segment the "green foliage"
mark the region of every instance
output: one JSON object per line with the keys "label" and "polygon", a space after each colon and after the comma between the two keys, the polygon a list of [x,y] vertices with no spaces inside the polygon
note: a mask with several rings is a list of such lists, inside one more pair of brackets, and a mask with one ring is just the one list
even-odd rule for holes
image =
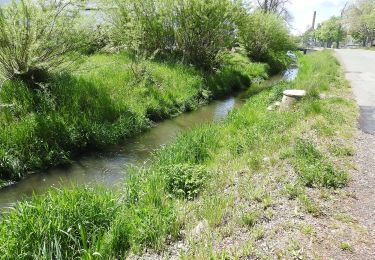
{"label": "green foliage", "polygon": [[115,26],[113,34],[114,39],[118,44],[123,45],[134,54],[140,56],[144,55],[149,56],[156,52],[170,52],[175,44],[174,28],[173,1],[167,0],[148,0],[144,1],[130,0],[114,0],[116,7],[112,17]]}
{"label": "green foliage", "polygon": [[348,174],[344,172],[335,170],[331,162],[320,153],[315,147],[313,143],[302,140],[298,140],[296,147],[296,156],[295,167],[306,186],[321,186],[329,188],[338,188],[342,187],[347,184],[348,178]]}
{"label": "green foliage", "polygon": [[[197,208],[189,212],[189,218],[207,220],[211,229],[220,225],[232,217],[231,212],[235,197],[233,191],[245,188],[252,195],[249,201],[259,203],[260,209],[264,210],[272,206],[273,200],[268,189],[272,185],[240,187],[254,179],[242,179],[243,175],[250,177],[254,173],[249,167],[249,159],[272,153],[276,155],[287,149],[292,149],[294,144],[292,134],[299,133],[305,124],[305,116],[302,112],[305,106],[314,101],[311,97],[297,103],[294,109],[280,113],[267,111],[269,100],[278,90],[274,88],[267,88],[261,93],[253,97],[241,108],[231,113],[225,121],[220,123],[205,125],[179,137],[176,142],[155,153],[147,169],[131,170],[122,189],[118,194],[96,190],[50,193],[50,195],[34,198],[29,202],[22,202],[0,220],[0,252],[5,259],[12,259],[15,251],[19,259],[42,258],[94,258],[99,254],[105,259],[123,259],[131,251],[139,253],[148,248],[162,250],[164,246],[178,238],[179,232],[185,223],[179,219],[184,212],[178,212],[182,208]],[[344,176],[336,175],[331,162],[309,142],[300,141],[295,150],[295,165],[303,180],[306,172],[311,175],[313,184],[319,186],[339,186],[345,182]],[[327,85],[340,91],[344,86],[339,82],[329,82],[337,77],[338,65],[328,52],[318,52],[304,57],[301,63],[301,71],[295,83],[288,83],[292,86],[305,86],[307,90],[318,88],[322,82],[335,83]],[[290,188],[290,195],[296,196],[307,211],[316,216],[320,213],[319,205],[295,186]],[[124,75],[106,68],[101,73],[95,72],[87,76],[104,88],[106,85],[97,83],[113,77],[109,84],[118,85]],[[171,195],[168,191],[185,189],[184,194],[196,194],[199,185],[199,192],[206,188],[208,192],[201,192],[199,200],[186,202]],[[254,212],[249,215],[240,215],[242,223],[250,227],[256,223],[258,216]],[[335,119],[348,111],[343,103],[326,103],[327,108],[340,105]],[[216,175],[203,185],[202,178],[208,168],[214,168]],[[266,235],[263,228],[259,227],[252,231],[254,239],[260,239]],[[231,154],[232,143],[241,144],[242,153]],[[126,87],[115,89],[115,95],[126,95]],[[332,124],[344,128],[348,122],[336,120]],[[233,181],[233,171],[238,179],[236,189],[232,189]],[[128,105],[138,110],[132,103],[140,101],[131,99]],[[166,69],[152,63],[160,69],[160,76]],[[139,90],[137,86],[129,90],[133,93]],[[323,113],[318,117],[329,118],[328,114]],[[33,97],[24,93],[23,100]],[[259,165],[263,168],[264,161],[260,160]],[[116,99],[118,105],[124,101]],[[95,59],[105,59],[97,55]],[[311,80],[312,72],[316,78]],[[109,65],[113,67],[112,59]],[[141,92],[145,91],[142,85]]]}
{"label": "green foliage", "polygon": [[184,62],[191,63],[204,70],[211,71],[218,66],[216,56],[220,50],[231,46],[234,40],[235,31],[234,16],[235,5],[230,0],[210,1],[197,0],[191,1],[182,0],[178,1],[161,0],[155,1],[150,0],[141,2],[137,1],[130,1],[116,0],[117,9],[113,17],[115,23],[114,38],[137,55],[151,56],[156,53],[161,54],[171,54],[181,56]]}
{"label": "green foliage", "polygon": [[353,250],[352,246],[347,242],[341,242],[340,245],[340,249],[344,251],[350,251],[352,252]]}
{"label": "green foliage", "polygon": [[[79,47],[79,52],[85,55],[91,55],[95,53],[102,52],[113,52],[112,48],[114,47],[112,36],[112,27],[109,23],[105,21],[99,22],[101,16],[96,13],[92,15],[86,14],[83,16],[79,17],[78,21],[80,30],[80,34],[75,36],[76,40],[82,43],[80,49]],[[116,50],[116,48],[113,49]]]}
{"label": "green foliage", "polygon": [[244,213],[241,217],[241,219],[243,223],[246,227],[250,228],[254,227],[259,218],[259,212],[255,211],[253,211],[249,213]]}
{"label": "green foliage", "polygon": [[57,1],[27,1],[23,0],[19,1],[12,0],[10,4],[0,8],[0,74],[8,79],[13,78],[20,79],[29,84],[33,84],[46,80],[47,72],[59,72],[76,59],[75,52],[81,43],[75,41],[75,35],[80,33],[75,23],[78,14],[73,5],[61,0]]}
{"label": "green foliage", "polygon": [[362,43],[363,46],[365,47],[372,44],[372,43],[375,38],[375,0],[356,0],[351,3],[347,9],[344,14],[344,22],[349,34],[356,40]]}
{"label": "green foliage", "polygon": [[181,0],[178,5],[176,14],[177,18],[176,44],[182,53],[184,60],[197,66],[207,71],[211,71],[219,66],[217,62],[217,56],[220,50],[231,47],[235,40],[235,13],[236,7],[231,0]]}
{"label": "green foliage", "polygon": [[247,56],[239,50],[240,51],[232,52],[224,51],[219,53],[217,59],[220,64],[221,69],[207,77],[207,84],[212,93],[215,93],[215,96],[219,96],[225,94],[228,87],[232,89],[246,89],[255,81],[264,79],[268,78],[269,65],[260,63],[255,63],[251,62]]}
{"label": "green foliage", "polygon": [[220,142],[219,137],[217,132],[218,128],[215,124],[210,127],[206,127],[198,128],[193,130],[187,134],[180,136],[176,142],[169,146],[164,150],[157,154],[156,162],[155,163],[160,166],[164,165],[179,164],[183,164],[187,163],[192,164],[201,164],[210,160],[212,155],[215,150],[219,148]]}
{"label": "green foliage", "polygon": [[290,199],[294,199],[303,194],[304,192],[303,188],[298,184],[286,184],[284,188],[289,198]]}
{"label": "green foliage", "polygon": [[95,245],[100,242],[102,236],[108,229],[112,220],[115,216],[117,212],[117,207],[114,194],[100,189],[81,189],[72,190],[59,190],[51,191],[47,194],[41,197],[35,197],[29,202],[26,201],[18,204],[15,209],[2,213],[0,221],[0,253],[3,259],[29,259],[33,258],[42,259],[63,259],[80,257],[83,251]]}
{"label": "green foliage", "polygon": [[298,196],[298,198],[301,204],[303,205],[307,212],[311,214],[316,217],[319,216],[321,210],[320,209],[319,205],[317,204],[305,194],[302,194]]}
{"label": "green foliage", "polygon": [[88,149],[100,149],[117,142],[122,138],[131,136],[148,126],[149,119],[157,119],[166,118],[187,110],[194,109],[208,97],[202,97],[203,85],[203,78],[199,72],[186,66],[152,62],[147,62],[152,82],[138,82],[130,71],[125,69],[130,63],[128,58],[123,54],[118,55],[96,55],[89,58],[88,62],[82,65],[82,73],[74,75],[61,75],[52,79],[49,87],[39,91],[34,91],[25,87],[22,82],[12,81],[7,81],[0,93],[0,103],[15,104],[9,108],[0,110],[0,123],[2,131],[0,133],[0,178],[16,180],[25,175],[27,171],[39,169],[67,162],[74,155]]}
{"label": "green foliage", "polygon": [[198,196],[200,192],[204,187],[207,177],[207,170],[201,166],[192,165],[186,164],[172,164],[174,165],[165,166],[160,169],[166,177],[167,186],[167,190],[172,194],[180,198],[191,200]]}
{"label": "green foliage", "polygon": [[257,11],[241,20],[238,27],[239,31],[240,40],[249,55],[253,60],[265,62],[269,64],[273,71],[280,71],[286,68],[290,64],[291,60],[287,55],[287,51],[295,48],[295,45],[289,35],[289,33],[285,23],[280,17],[272,13],[266,13]]}
{"label": "green foliage", "polygon": [[104,255],[118,258],[122,258],[130,249],[135,252],[140,252],[143,248],[150,247],[159,250],[163,248],[168,237],[174,239],[177,235],[178,229],[178,225],[175,206],[173,200],[166,195],[166,185],[164,176],[158,171],[151,170],[142,170],[134,172],[137,175],[130,176],[125,185],[125,199],[123,207],[113,221],[109,230],[104,239],[105,240],[102,251]]}
{"label": "green foliage", "polygon": [[336,48],[339,47],[337,44],[338,43],[344,39],[344,32],[342,28],[341,22],[341,18],[334,16],[320,24],[315,32],[315,36],[317,40],[327,45],[327,47],[331,47],[332,43],[336,42],[335,43]]}

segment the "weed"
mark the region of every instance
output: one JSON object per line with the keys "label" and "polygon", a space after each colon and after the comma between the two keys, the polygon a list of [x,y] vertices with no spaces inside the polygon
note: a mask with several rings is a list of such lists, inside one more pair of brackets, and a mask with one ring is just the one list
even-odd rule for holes
{"label": "weed", "polygon": [[257,228],[252,231],[252,235],[255,241],[257,241],[263,239],[265,235],[265,230],[263,228],[259,227]]}
{"label": "weed", "polygon": [[343,186],[347,183],[348,179],[348,174],[342,171],[335,170],[331,162],[326,158],[317,150],[312,142],[302,140],[298,140],[296,147],[296,154],[295,167],[299,173],[302,180],[307,186],[311,186],[315,185],[330,188],[339,188]]}
{"label": "weed", "polygon": [[273,198],[269,195],[268,195],[264,197],[262,201],[262,205],[263,209],[267,209],[273,205]]}
{"label": "weed", "polygon": [[341,242],[340,245],[340,249],[344,251],[348,251],[352,252],[353,250],[353,249],[349,243],[347,242]]}
{"label": "weed", "polygon": [[305,207],[306,211],[316,217],[320,215],[320,209],[318,204],[316,203],[305,194],[303,194],[298,197],[298,198],[302,205]]}
{"label": "weed", "polygon": [[332,145],[329,147],[330,153],[331,153],[336,156],[353,156],[355,153],[355,149],[352,147],[348,147],[337,145]]}
{"label": "weed", "polygon": [[159,170],[163,171],[163,175],[166,176],[167,190],[172,194],[180,198],[184,198],[190,200],[194,199],[200,192],[204,188],[205,182],[208,176],[206,169],[201,166],[192,165],[186,164],[176,164],[168,166],[163,167]]}
{"label": "weed", "polygon": [[249,213],[243,213],[241,217],[242,222],[246,227],[251,228],[255,225],[259,217],[259,212],[255,211],[253,211]]}
{"label": "weed", "polygon": [[314,232],[314,227],[311,225],[307,224],[303,226],[302,229],[302,233],[306,235],[312,235]]}
{"label": "weed", "polygon": [[286,184],[284,188],[285,191],[289,198],[290,199],[294,199],[298,197],[299,196],[304,193],[304,191],[302,187],[298,184]]}

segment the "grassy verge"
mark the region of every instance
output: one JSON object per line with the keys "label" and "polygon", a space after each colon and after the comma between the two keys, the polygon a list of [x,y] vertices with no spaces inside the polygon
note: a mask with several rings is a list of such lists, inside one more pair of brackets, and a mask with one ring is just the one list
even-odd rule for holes
{"label": "grassy verge", "polygon": [[[222,123],[205,125],[181,136],[175,143],[156,153],[150,167],[146,169],[135,169],[126,182],[123,190],[116,194],[100,191],[53,191],[48,195],[22,203],[9,213],[3,214],[0,224],[0,253],[5,259],[18,258],[61,258],[80,257],[88,259],[98,257],[118,259],[131,253],[142,253],[144,248],[153,248],[156,253],[162,251],[169,256],[179,253],[184,258],[235,258],[246,257],[265,258],[277,255],[286,258],[310,256],[310,252],[304,251],[303,244],[310,239],[315,229],[308,223],[314,223],[318,217],[326,214],[323,199],[332,196],[348,182],[348,165],[344,159],[352,154],[351,139],[354,131],[356,108],[350,97],[350,92],[337,63],[328,50],[302,57],[300,61],[300,74],[293,83],[281,83],[250,98],[244,106],[234,112]],[[303,88],[308,92],[305,98],[286,111],[268,111],[267,106],[280,99],[285,88]]]}
{"label": "grassy verge", "polygon": [[192,67],[174,63],[145,61],[134,63],[125,53],[116,55],[96,55],[89,57],[87,61],[79,67],[77,72],[71,75],[55,75],[38,90],[29,89],[19,82],[7,82],[0,92],[0,103],[13,105],[0,109],[0,180],[18,180],[29,171],[43,169],[56,165],[69,162],[72,157],[86,150],[103,148],[135,134],[150,126],[150,122],[174,116],[182,112],[195,109],[212,98],[229,92],[236,88],[245,88],[250,86],[252,80],[257,77],[267,77],[267,65],[252,63],[247,58],[237,54],[229,54],[224,69],[213,75],[206,75]]}

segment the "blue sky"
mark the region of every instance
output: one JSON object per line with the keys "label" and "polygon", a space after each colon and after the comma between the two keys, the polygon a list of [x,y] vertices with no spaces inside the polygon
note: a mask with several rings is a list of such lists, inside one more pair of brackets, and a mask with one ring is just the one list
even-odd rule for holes
{"label": "blue sky", "polygon": [[313,15],[313,11],[317,11],[317,24],[329,18],[334,15],[339,15],[346,2],[349,0],[290,0],[289,8],[290,12],[294,18],[292,25],[295,30],[292,30],[294,34],[298,34],[302,33],[309,27],[311,27]]}

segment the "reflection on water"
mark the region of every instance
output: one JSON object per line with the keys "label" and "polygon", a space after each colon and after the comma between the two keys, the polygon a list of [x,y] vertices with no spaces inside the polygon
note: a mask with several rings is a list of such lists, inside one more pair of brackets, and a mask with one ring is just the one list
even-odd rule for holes
{"label": "reflection on water", "polygon": [[[126,174],[126,165],[141,165],[146,163],[153,151],[173,141],[180,134],[185,132],[198,125],[214,121],[219,121],[226,117],[229,112],[234,108],[239,106],[244,102],[240,95],[229,97],[223,100],[214,101],[208,105],[189,113],[185,113],[173,119],[162,121],[142,134],[117,146],[113,147],[106,153],[94,153],[85,156],[76,161],[71,166],[52,169],[48,171],[35,174],[29,176],[18,183],[7,187],[0,190],[0,207],[6,207],[22,198],[29,197],[33,194],[40,194],[52,187],[70,187],[73,185],[87,185],[99,183],[109,187],[114,187],[122,183],[122,180]],[[291,81],[297,75],[298,69],[292,69],[284,73],[283,77],[273,77],[270,82],[278,81],[284,78]]]}
{"label": "reflection on water", "polygon": [[299,67],[295,67],[291,68],[287,70],[283,73],[283,78],[288,81],[292,81],[293,80],[297,77],[299,69],[297,68]]}

